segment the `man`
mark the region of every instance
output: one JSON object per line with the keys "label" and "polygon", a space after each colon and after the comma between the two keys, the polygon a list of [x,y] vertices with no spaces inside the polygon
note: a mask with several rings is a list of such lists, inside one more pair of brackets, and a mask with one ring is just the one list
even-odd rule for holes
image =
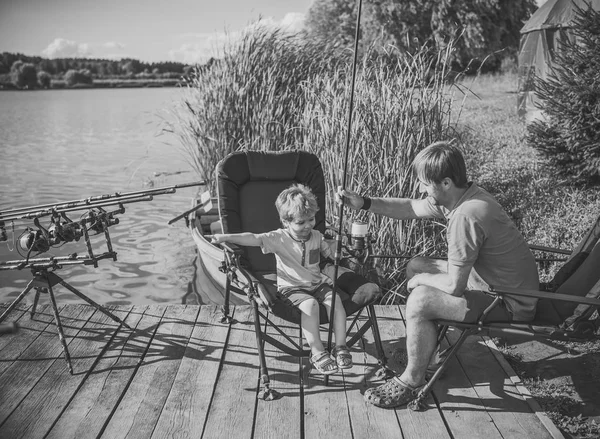
{"label": "man", "polygon": [[[394,407],[406,404],[417,397],[418,391],[425,383],[425,374],[437,346],[437,319],[468,322],[476,322],[481,313],[492,303],[493,298],[484,292],[491,285],[538,289],[539,283],[536,262],[527,244],[511,220],[492,196],[472,182],[467,182],[465,161],[459,148],[447,142],[437,142],[420,151],[413,163],[413,169],[418,180],[420,192],[428,194],[426,198],[417,200],[402,198],[363,198],[353,191],[339,189],[337,196],[353,209],[361,209],[400,220],[422,218],[447,218],[448,261],[440,261],[422,257],[413,258],[407,266],[407,287],[409,294],[406,305],[407,368],[402,373],[380,386],[365,391],[366,401],[380,407]],[[527,321],[534,318],[537,299],[507,297],[501,306],[495,306],[486,321]]]}

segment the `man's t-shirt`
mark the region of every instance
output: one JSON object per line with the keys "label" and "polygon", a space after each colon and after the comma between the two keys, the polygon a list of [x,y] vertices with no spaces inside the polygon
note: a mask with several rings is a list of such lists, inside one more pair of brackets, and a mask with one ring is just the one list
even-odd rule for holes
{"label": "man's t-shirt", "polygon": [[[448,264],[459,267],[469,265],[486,284],[490,285],[531,289],[539,289],[539,281],[537,265],[529,247],[515,225],[495,199],[487,192],[471,182],[470,186],[452,210],[434,205],[432,200],[428,198],[428,209],[432,217],[447,217]],[[515,296],[505,296],[506,306],[512,314],[514,320],[525,321],[533,319],[537,302],[535,298]]]}
{"label": "man's t-shirt", "polygon": [[326,257],[333,257],[332,249],[324,240],[323,236],[318,230],[312,230],[309,240],[303,241],[298,241],[291,237],[288,231],[283,228],[257,235],[262,239],[261,251],[266,254],[273,253],[276,259],[277,271],[277,286],[279,290],[284,288],[295,287],[310,289],[324,283],[332,284],[332,279],[321,273],[319,265],[321,253]]}

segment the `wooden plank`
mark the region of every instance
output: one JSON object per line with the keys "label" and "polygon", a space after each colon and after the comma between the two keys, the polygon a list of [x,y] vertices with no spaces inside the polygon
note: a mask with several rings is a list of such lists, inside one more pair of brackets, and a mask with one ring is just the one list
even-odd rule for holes
{"label": "wooden plank", "polygon": [[[67,406],[46,437],[51,438],[97,438],[126,389],[145,350],[151,339],[147,336],[148,332],[153,333],[153,329],[159,322],[161,316],[153,317],[158,313],[162,314],[161,310],[164,306],[154,305],[150,307],[136,307],[129,312],[126,321],[134,330],[122,327],[115,338],[105,351],[87,378]],[[148,315],[143,319],[146,310]]]}
{"label": "wooden plank", "polygon": [[[434,387],[436,397],[445,417],[448,426],[453,436],[458,438],[465,437],[478,437],[489,439],[502,438],[502,434],[495,425],[492,418],[485,408],[484,403],[479,397],[457,358],[451,359],[447,370],[443,376],[439,379]],[[454,340],[458,331],[451,328],[446,335],[450,340]],[[461,350],[468,350],[469,344],[461,346]]]}
{"label": "wooden plank", "polygon": [[[55,326],[48,323],[54,320],[49,307],[41,309],[35,316],[34,320],[25,319],[22,323],[22,331],[16,335],[32,333],[38,335],[35,339],[16,359],[12,358],[0,377],[0,389],[2,389],[2,398],[0,398],[0,432],[7,430],[4,424],[14,410],[42,378],[55,361],[65,362],[63,356],[62,347],[57,334]],[[87,307],[83,306],[69,306],[60,311],[61,320],[64,326],[64,332],[70,347],[72,339],[79,331],[81,327],[94,312]],[[8,352],[2,351],[3,359]]]}
{"label": "wooden plank", "polygon": [[[363,402],[366,406],[367,416],[370,422],[366,426],[354,421],[355,417],[360,421],[360,410],[353,418],[355,432],[359,427],[364,429],[364,434],[368,434],[374,428],[382,437],[386,437],[421,438],[427,437],[436,438],[450,437],[441,415],[431,394],[426,401],[429,409],[422,412],[414,412],[404,406],[391,410],[385,410]],[[389,361],[388,366],[397,373],[401,373],[406,365],[402,361],[406,347],[406,336],[403,315],[403,307],[389,306],[375,306],[379,326],[385,354]],[[364,389],[382,384],[384,381],[377,380],[373,375],[376,363],[371,363],[371,372],[365,376]],[[374,356],[376,352],[372,333],[368,332],[366,340],[366,350]]]}
{"label": "wooden plank", "polygon": [[162,312],[150,313],[153,319],[161,316],[160,324],[155,328],[156,332],[148,331],[147,337],[152,339],[150,345],[125,394],[105,428],[102,437],[113,439],[122,438],[149,438],[160,416],[187,347],[199,310],[198,306],[169,305],[161,318]]}
{"label": "wooden plank", "polygon": [[488,336],[484,336],[483,339],[488,346],[498,362],[512,382],[531,408],[533,412],[535,412],[540,421],[554,439],[564,439],[564,436],[560,430],[555,426],[536,400],[534,398],[510,365]]}
{"label": "wooden plank", "polygon": [[[25,315],[26,311],[31,308],[25,304],[20,303],[0,324],[7,324],[11,323],[16,322]],[[13,342],[17,338],[15,333],[11,334],[3,334],[0,337],[0,351],[3,351],[9,343]],[[7,309],[10,304],[0,304],[0,315],[2,315]],[[5,357],[3,352],[2,359],[10,357]]]}
{"label": "wooden plank", "polygon": [[465,343],[457,355],[466,374],[481,402],[482,406],[486,408],[491,418],[503,437],[508,438],[553,438],[524,399],[481,337],[472,335]]}
{"label": "wooden plank", "polygon": [[[98,356],[110,341],[120,325],[102,313],[97,310],[69,345],[75,375],[70,375],[66,362],[61,359],[54,361],[43,376],[22,402],[13,412],[0,429],[0,437],[42,437],[46,434],[65,408],[82,383]],[[125,317],[124,313],[117,311],[121,318]],[[82,321],[78,321],[76,325],[81,325]],[[95,309],[85,304],[86,308]]]}
{"label": "wooden plank", "polygon": [[[272,401],[258,401],[254,438],[271,438],[275,439],[286,438],[293,439],[302,437],[301,416],[301,406],[302,398],[300,384],[300,359],[282,352],[269,344],[265,344],[266,363],[272,388],[280,393],[282,398]],[[294,341],[301,344],[299,325],[290,323],[270,313],[269,319],[287,334]],[[273,328],[269,326],[265,331],[280,342],[290,345],[288,341]]]}
{"label": "wooden plank", "polygon": [[248,438],[252,437],[257,398],[258,359],[252,311],[250,306],[236,306],[234,316],[236,323],[232,325],[226,351],[222,363],[222,369],[217,382],[202,437],[213,438]]}
{"label": "wooden plank", "polygon": [[[305,437],[312,438],[330,437],[333,431],[337,437],[352,437],[352,422],[346,400],[346,386],[343,375],[339,373],[330,375],[326,387],[324,377],[312,368],[308,358],[303,358],[302,380],[304,396],[304,421]],[[321,338],[325,345],[327,342],[329,325],[321,325]]]}
{"label": "wooden plank", "polygon": [[11,334],[6,334],[0,337],[0,350],[2,353],[2,360],[0,363],[0,376],[16,360],[20,357],[23,353],[37,338],[41,334],[47,331],[56,333],[55,325],[48,327],[53,320],[53,314],[49,305],[38,307],[37,314],[33,320],[30,318],[30,314],[25,312],[25,308],[13,310],[6,320],[8,322],[16,321],[20,326],[19,330],[15,333]]}
{"label": "wooden plank", "polygon": [[219,372],[221,362],[230,328],[229,324],[220,323],[222,313],[218,306],[202,306],[181,363],[174,380],[172,388],[152,436],[156,438],[199,436],[203,429]]}

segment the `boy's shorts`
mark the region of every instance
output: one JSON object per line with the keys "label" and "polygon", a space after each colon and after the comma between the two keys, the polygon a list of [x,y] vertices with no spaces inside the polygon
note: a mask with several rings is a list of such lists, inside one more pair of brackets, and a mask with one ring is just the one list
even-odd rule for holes
{"label": "boy's shorts", "polygon": [[[467,302],[467,312],[462,322],[471,323],[477,322],[478,318],[487,307],[490,306],[495,299],[495,297],[483,291],[473,290],[465,290],[464,295]],[[510,322],[513,320],[512,313],[508,310],[504,301],[502,301],[492,309],[484,321],[487,322]]]}
{"label": "boy's shorts", "polygon": [[313,289],[298,288],[288,287],[279,292],[292,303],[296,307],[306,300],[314,298],[321,304],[327,299],[332,297],[332,288],[328,283],[323,283]]}

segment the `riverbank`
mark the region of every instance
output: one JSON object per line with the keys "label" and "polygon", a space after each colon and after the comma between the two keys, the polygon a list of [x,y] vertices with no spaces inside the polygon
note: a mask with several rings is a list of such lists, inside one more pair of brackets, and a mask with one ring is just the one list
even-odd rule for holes
{"label": "riverbank", "polygon": [[[185,83],[180,79],[170,79],[97,79],[91,84],[77,84],[73,86],[69,86],[62,80],[52,80],[51,85],[48,89],[82,89],[105,88],[149,88],[172,87],[179,87]],[[0,91],[12,91],[19,90],[15,85],[9,82],[2,82],[0,85]],[[34,90],[43,90],[41,88]],[[27,92],[32,90],[23,90]]]}

